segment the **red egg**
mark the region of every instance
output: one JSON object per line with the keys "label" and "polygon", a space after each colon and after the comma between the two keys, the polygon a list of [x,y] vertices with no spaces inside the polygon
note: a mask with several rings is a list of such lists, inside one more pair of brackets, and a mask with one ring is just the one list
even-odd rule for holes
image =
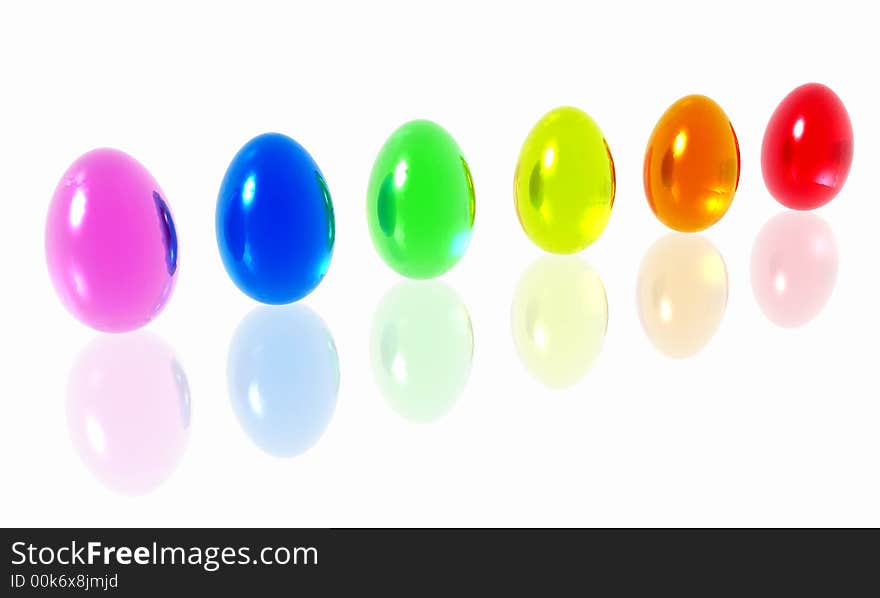
{"label": "red egg", "polygon": [[811,210],[826,204],[837,195],[847,179],[853,156],[853,132],[849,116],[840,98],[828,87],[814,82],[797,87],[783,99],[771,117],[764,135],[762,149],[762,171],[767,188],[780,203],[790,208],[801,210]]}

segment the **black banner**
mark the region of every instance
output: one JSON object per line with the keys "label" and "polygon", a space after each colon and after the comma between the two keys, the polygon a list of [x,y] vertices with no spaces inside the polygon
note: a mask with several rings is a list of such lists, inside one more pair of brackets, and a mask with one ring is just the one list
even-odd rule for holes
{"label": "black banner", "polygon": [[600,590],[602,595],[654,595],[658,592],[692,593],[707,596],[734,591],[746,595],[788,595],[797,589],[828,596],[878,595],[880,588],[880,533],[876,530],[599,530],[363,529],[3,529],[5,571],[3,596],[96,594],[107,593],[123,596],[156,596],[161,592],[176,595],[184,591],[238,593],[245,595],[310,595],[351,591],[402,591],[411,596],[443,589],[467,595],[477,588],[526,590],[541,596]]}

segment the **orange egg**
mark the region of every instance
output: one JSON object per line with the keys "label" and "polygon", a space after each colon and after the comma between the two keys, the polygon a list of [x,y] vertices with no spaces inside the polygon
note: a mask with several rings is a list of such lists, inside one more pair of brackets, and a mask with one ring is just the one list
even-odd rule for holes
{"label": "orange egg", "polygon": [[644,185],[648,203],[659,220],[671,228],[683,232],[700,231],[716,223],[729,209],[738,185],[740,170],[739,148],[735,132],[727,116],[719,105],[710,98],[700,95],[691,95],[678,100],[660,118],[650,137],[644,161]]}

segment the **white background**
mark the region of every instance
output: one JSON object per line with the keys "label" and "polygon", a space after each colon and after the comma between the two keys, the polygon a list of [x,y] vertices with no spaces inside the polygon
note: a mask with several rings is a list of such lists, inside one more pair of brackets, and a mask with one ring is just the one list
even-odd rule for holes
{"label": "white background", "polygon": [[[880,49],[871,6],[864,2],[626,2],[583,3],[374,2],[347,3],[5,2],[0,9],[0,171],[3,197],[0,436],[0,524],[91,526],[407,526],[880,525],[880,396],[877,379],[879,89],[875,65]],[[130,497],[112,492],[88,470],[72,446],[65,413],[67,375],[79,351],[97,334],[68,315],[51,289],[45,265],[42,234],[48,203],[59,176],[79,154],[98,146],[118,147],[136,156],[159,180],[175,213],[182,261],[178,286],[166,311],[147,328],[174,348],[191,387],[192,425],[188,445],[173,475],[147,495]],[[327,323],[339,352],[341,383],[336,410],[324,434],[308,452],[290,460],[264,454],[238,426],[225,385],[228,344],[238,323],[255,305],[225,275],[213,236],[216,193],[230,157],[253,135],[272,130],[290,134],[311,151],[327,178],[335,205],[338,241],[328,276],[305,301]],[[437,120],[455,136],[469,160],[478,195],[473,242],[461,263],[441,280],[458,293],[471,316],[476,347],[468,386],[448,416],[429,424],[412,424],[394,411],[378,392],[370,366],[369,337],[374,310],[399,277],[372,250],[364,212],[367,177],[378,149],[394,127],[417,116]],[[541,253],[522,233],[513,208],[512,177],[520,145],[537,118],[563,103],[586,109],[602,127],[616,160],[618,191],[606,233],[580,256],[601,274],[611,312],[604,347],[591,372],[571,389],[551,392],[530,376],[518,358],[511,335],[510,306],[519,276]],[[742,181],[729,214],[706,233],[728,264],[730,297],[720,329],[703,351],[688,360],[671,360],[652,347],[639,322],[634,290],[640,262],[649,245],[668,232],[645,203],[641,173],[644,145],[658,117],[676,98],[702,92],[721,103],[740,137]],[[760,144],[766,122],[779,100],[796,85],[821,81],[839,93],[851,114],[856,140],[852,173],[842,193],[819,213],[833,229],[841,251],[837,284],[828,305],[811,323],[792,331],[773,326],[756,305],[749,280],[749,255],[758,229],[783,208],[767,194],[760,175]]]}

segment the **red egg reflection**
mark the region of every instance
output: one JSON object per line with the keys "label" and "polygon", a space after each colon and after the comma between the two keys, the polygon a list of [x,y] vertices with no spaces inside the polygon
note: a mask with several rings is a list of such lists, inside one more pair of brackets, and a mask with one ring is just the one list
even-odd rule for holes
{"label": "red egg reflection", "polygon": [[753,290],[759,306],[768,318],[777,325],[788,328],[798,327],[813,319],[824,307],[832,293],[836,282],[839,261],[837,243],[830,226],[820,217],[814,214],[799,212],[786,212],[776,216],[766,223],[755,239],[751,260],[751,278]]}

